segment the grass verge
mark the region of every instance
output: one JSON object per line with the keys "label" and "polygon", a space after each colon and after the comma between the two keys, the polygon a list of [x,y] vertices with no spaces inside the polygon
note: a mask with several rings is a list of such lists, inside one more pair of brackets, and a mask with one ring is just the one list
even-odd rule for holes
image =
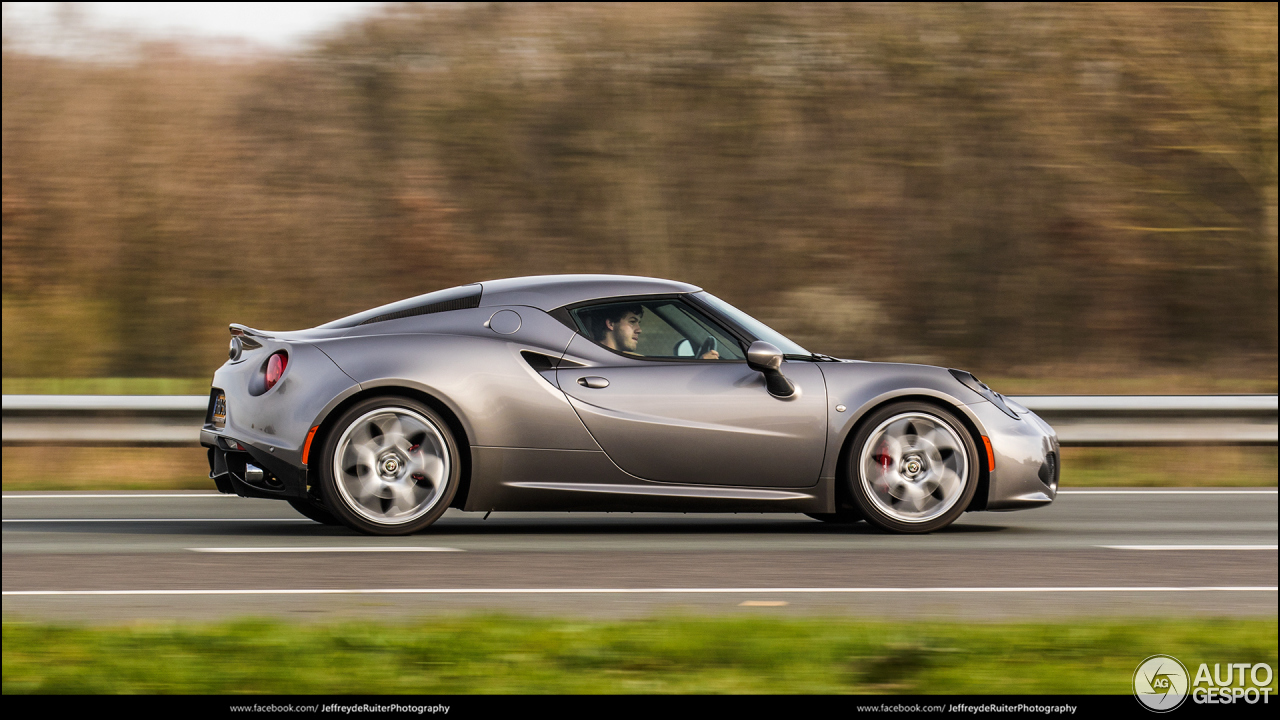
{"label": "grass verge", "polygon": [[1277,447],[1267,447],[1194,447],[1062,448],[1061,487],[1087,487],[1277,487]]}
{"label": "grass verge", "polygon": [[[204,448],[106,448],[4,447],[3,452],[3,490],[10,491],[159,490],[213,490]],[[1214,447],[1168,448],[1063,448],[1062,487],[1277,487],[1277,449],[1273,447]]]}
{"label": "grass verge", "polygon": [[312,625],[250,619],[225,623],[74,627],[6,620],[3,627],[3,693],[215,693],[896,693],[1129,694],[1133,669],[1150,654],[1172,654],[1194,671],[1200,662],[1265,662],[1277,666],[1277,621],[1273,619],[1147,620],[1073,621],[1069,623],[927,623],[866,622],[843,619],[707,618],[679,617],[632,621],[589,622],[505,616],[471,616],[426,619],[403,625],[364,623]]}
{"label": "grass verge", "polygon": [[31,447],[3,447],[3,491],[157,490],[214,490],[214,483],[208,476],[207,451],[203,448]]}
{"label": "grass verge", "polygon": [[208,395],[212,376],[204,378],[3,378],[3,394],[120,395]]}

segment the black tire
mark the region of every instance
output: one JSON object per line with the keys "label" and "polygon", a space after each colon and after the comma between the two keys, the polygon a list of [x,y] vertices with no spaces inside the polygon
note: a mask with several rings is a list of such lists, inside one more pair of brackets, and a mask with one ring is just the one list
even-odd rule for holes
{"label": "black tire", "polygon": [[843,525],[855,524],[864,520],[864,518],[860,512],[856,510],[848,508],[843,508],[834,513],[806,513],[807,516],[825,523]]}
{"label": "black tire", "polygon": [[948,526],[964,513],[976,491],[980,471],[979,458],[974,438],[954,413],[939,406],[920,402],[901,402],[884,407],[866,418],[850,446],[844,462],[846,479],[851,495],[868,522],[887,531],[901,533],[929,533]]}
{"label": "black tire", "polygon": [[395,396],[364,399],[345,411],[328,434],[321,457],[321,491],[325,507],[346,526],[370,535],[407,535],[423,530],[446,512],[460,484],[461,463],[459,449],[447,422],[437,412],[418,400]]}
{"label": "black tire", "polygon": [[332,526],[339,526],[344,523],[319,503],[309,499],[290,498],[286,501],[297,511],[305,517],[322,524]]}

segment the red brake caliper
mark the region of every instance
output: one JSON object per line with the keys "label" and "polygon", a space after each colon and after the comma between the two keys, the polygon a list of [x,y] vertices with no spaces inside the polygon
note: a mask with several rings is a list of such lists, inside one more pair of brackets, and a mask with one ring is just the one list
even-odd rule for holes
{"label": "red brake caliper", "polygon": [[[882,467],[882,479],[892,464],[892,457],[883,451],[887,448],[882,444],[880,452],[873,456],[874,460]],[[882,488],[886,493],[888,490],[888,485],[887,481],[882,481]]]}
{"label": "red brake caliper", "polygon": [[[411,446],[407,451],[411,453],[416,452],[420,448],[420,444],[416,444]],[[413,479],[418,480],[424,480],[425,476],[421,473],[414,473],[412,476]]]}

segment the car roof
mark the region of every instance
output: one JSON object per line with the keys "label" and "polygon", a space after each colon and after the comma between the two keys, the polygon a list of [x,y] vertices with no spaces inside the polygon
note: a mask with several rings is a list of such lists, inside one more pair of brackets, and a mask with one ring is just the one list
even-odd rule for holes
{"label": "car roof", "polygon": [[548,311],[570,304],[596,299],[624,296],[699,292],[701,288],[687,283],[647,277],[599,274],[564,274],[510,278],[482,282],[481,307],[504,305],[525,305]]}

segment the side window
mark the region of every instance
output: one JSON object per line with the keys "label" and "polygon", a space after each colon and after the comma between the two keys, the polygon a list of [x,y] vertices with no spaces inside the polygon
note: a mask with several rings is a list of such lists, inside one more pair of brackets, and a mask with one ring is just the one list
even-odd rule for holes
{"label": "side window", "polygon": [[731,334],[697,310],[679,300],[661,299],[614,302],[578,308],[570,312],[581,333],[601,345],[625,354],[658,359],[709,360],[745,361],[745,351]]}

